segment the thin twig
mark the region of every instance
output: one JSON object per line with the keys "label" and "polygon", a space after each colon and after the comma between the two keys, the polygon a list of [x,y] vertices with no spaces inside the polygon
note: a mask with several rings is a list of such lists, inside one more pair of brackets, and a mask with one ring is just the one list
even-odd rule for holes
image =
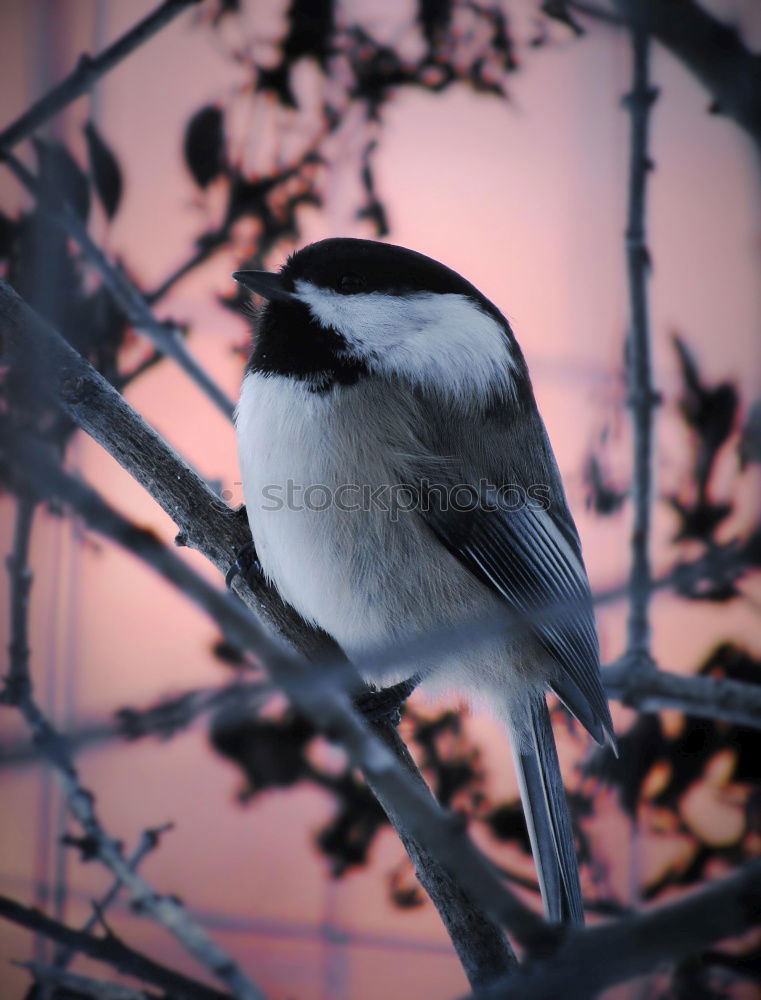
{"label": "thin twig", "polygon": [[11,599],[10,618],[9,671],[2,694],[2,700],[8,704],[15,704],[30,692],[28,625],[28,607],[32,576],[28,560],[32,526],[36,503],[30,496],[20,495],[17,501],[13,549],[7,560]]}
{"label": "thin twig", "polygon": [[231,602],[227,595],[211,584],[150,530],[136,525],[113,508],[88,484],[66,472],[57,461],[53,453],[37,437],[17,431],[10,437],[0,436],[3,453],[14,463],[13,478],[21,480],[21,488],[29,491],[40,499],[54,499],[70,507],[91,528],[137,557],[196,604],[216,622],[225,637],[231,641],[237,620],[228,613]]}
{"label": "thin twig", "polygon": [[185,10],[197,4],[200,0],[167,0],[95,58],[82,54],[75,69],[14,122],[0,133],[0,156],[29,135],[73,101],[90,90],[103,76]]}
{"label": "thin twig", "polygon": [[[151,736],[166,740],[183,731],[203,715],[226,708],[244,709],[252,718],[272,695],[274,690],[268,681],[259,680],[243,683],[237,679],[231,683],[214,688],[193,688],[142,709],[124,707],[117,712],[115,721],[89,723],[61,733],[69,751],[73,755],[110,741],[119,740],[133,741]],[[0,751],[0,769],[33,763],[42,757],[41,751],[33,742],[21,741],[7,742]]]}
{"label": "thin twig", "polygon": [[[139,842],[132,855],[126,860],[131,871],[136,871],[145,857],[157,848],[162,834],[174,828],[174,824],[170,822],[160,827],[148,829],[143,832]],[[103,916],[118,896],[123,886],[122,882],[118,877],[94,907],[93,912],[82,927],[82,933],[89,933],[102,922]],[[53,964],[56,969],[65,969],[76,954],[75,950],[62,947],[55,952]]]}
{"label": "thin twig", "polygon": [[631,115],[628,215],[626,241],[630,305],[630,326],[628,340],[629,401],[633,417],[633,526],[631,543],[630,600],[627,653],[632,657],[632,669],[650,660],[649,604],[652,591],[649,549],[652,494],[653,411],[657,401],[653,386],[651,366],[647,287],[650,259],[646,241],[645,217],[647,176],[652,167],[648,151],[649,111],[658,93],[649,84],[649,38],[636,29],[633,33],[633,85],[624,102]]}
{"label": "thin twig", "polygon": [[90,236],[75,210],[67,202],[57,203],[47,197],[36,177],[12,153],[5,156],[5,163],[27,190],[34,195],[45,214],[66,234],[78,244],[87,259],[98,273],[118,306],[132,325],[146,336],[162,354],[173,359],[188,376],[227,418],[232,419],[234,404],[188,351],[176,326],[157,320],[141,293],[132,283],[122,269],[112,263]]}
{"label": "thin twig", "polygon": [[70,928],[36,909],[27,907],[5,896],[0,896],[0,917],[40,934],[61,945],[100,962],[107,964],[118,971],[159,987],[167,991],[170,995],[189,1000],[231,1000],[230,995],[207,986],[150,958],[131,948],[110,931],[101,937]]}

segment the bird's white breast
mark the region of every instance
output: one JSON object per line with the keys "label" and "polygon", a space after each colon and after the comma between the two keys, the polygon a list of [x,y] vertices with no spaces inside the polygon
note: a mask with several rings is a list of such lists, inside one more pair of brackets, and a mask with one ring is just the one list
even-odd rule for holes
{"label": "bird's white breast", "polygon": [[[400,407],[374,379],[322,393],[311,392],[302,382],[282,376],[249,373],[244,382],[237,414],[239,454],[244,496],[253,537],[263,570],[281,594],[303,617],[328,631],[349,653],[456,618],[458,611],[467,616],[483,606],[484,590],[430,534],[417,514],[400,510],[396,521],[376,502],[360,502],[361,510],[347,510],[323,501],[347,484],[377,491],[400,482],[400,467],[409,462],[416,449],[414,430],[399,419]],[[312,487],[312,505],[305,504],[305,491]]]}

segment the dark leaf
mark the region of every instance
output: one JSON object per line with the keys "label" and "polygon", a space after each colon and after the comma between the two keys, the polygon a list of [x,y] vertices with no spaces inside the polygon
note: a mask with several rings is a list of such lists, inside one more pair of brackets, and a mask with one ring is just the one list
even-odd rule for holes
{"label": "dark leaf", "polygon": [[707,543],[711,541],[717,528],[727,517],[732,511],[731,505],[723,503],[713,503],[708,500],[699,500],[693,504],[683,504],[677,497],[667,497],[668,502],[679,518],[680,524],[674,541],[695,540],[702,541]]}
{"label": "dark leaf", "polygon": [[284,64],[289,67],[302,57],[311,56],[325,69],[332,50],[332,37],[334,29],[334,19],[333,0],[291,0],[287,14],[289,29],[281,47]]}
{"label": "dark leaf", "polygon": [[571,13],[565,0],[545,0],[541,8],[547,17],[559,21],[565,25],[578,37],[585,34],[583,27],[577,22]]}
{"label": "dark leaf", "polygon": [[121,200],[123,185],[121,169],[115,156],[92,122],[88,122],[85,126],[85,134],[87,143],[90,168],[96,191],[109,220],[113,218],[117,211]]}
{"label": "dark leaf", "polygon": [[65,201],[70,204],[82,221],[86,222],[89,215],[90,205],[90,192],[88,178],[66,148],[58,142],[51,142],[35,138],[34,143],[39,165],[40,182],[45,196],[57,202]]}
{"label": "dark leaf", "polygon": [[495,808],[484,818],[495,838],[503,842],[517,842],[526,855],[532,853],[523,809],[519,802],[503,803]]}
{"label": "dark leaf", "polygon": [[210,736],[214,749],[239,765],[246,776],[248,787],[247,796],[268,788],[292,786],[309,775],[310,769],[304,755],[308,743],[314,738],[315,732],[310,723],[302,717],[289,713],[282,720],[257,718],[236,709],[224,709],[217,713],[212,720]]}
{"label": "dark leaf", "polygon": [[209,105],[202,108],[193,115],[186,126],[184,138],[184,155],[186,163],[197,185],[204,189],[223,172],[225,165],[225,145],[224,122],[222,111],[214,105]]}
{"label": "dark leaf", "polygon": [[441,41],[447,33],[450,24],[452,13],[452,0],[418,0],[417,9],[417,19],[429,50],[433,50]]}
{"label": "dark leaf", "polygon": [[599,460],[596,455],[592,454],[589,459],[584,469],[584,478],[589,490],[587,498],[587,506],[600,516],[608,516],[617,512],[622,506],[628,495],[628,491],[617,489],[605,479]]}
{"label": "dark leaf", "polygon": [[492,94],[494,96],[505,97],[505,92],[500,82],[492,76],[489,76],[489,66],[485,59],[479,58],[472,65],[468,74],[468,80],[476,93]]}
{"label": "dark leaf", "polygon": [[411,909],[418,908],[425,904],[425,897],[412,869],[410,862],[406,861],[391,873],[389,880],[389,890],[392,903],[400,909]]}
{"label": "dark leaf", "polygon": [[261,93],[269,93],[275,96],[280,104],[285,107],[294,108],[298,106],[290,85],[289,67],[284,63],[271,68],[257,67],[256,92]]}
{"label": "dark leaf", "polygon": [[374,225],[376,236],[379,238],[389,235],[390,229],[385,209],[379,200],[373,200],[357,212],[357,219],[368,219]]}
{"label": "dark leaf", "polygon": [[388,823],[387,817],[368,788],[358,783],[350,773],[331,784],[331,789],[337,796],[341,804],[339,811],[332,822],[317,835],[316,841],[318,848],[332,861],[332,872],[335,877],[339,877],[352,867],[362,866],[366,863],[369,850],[378,831]]}
{"label": "dark leaf", "polygon": [[504,13],[497,6],[488,13],[493,24],[491,43],[492,49],[500,56],[505,69],[509,72],[517,70],[519,65],[515,56],[513,42],[508,30],[507,20]]}
{"label": "dark leaf", "polygon": [[705,675],[724,677],[744,683],[761,684],[761,660],[753,658],[748,651],[728,642],[718,645],[699,668],[699,673]]}
{"label": "dark leaf", "polygon": [[698,441],[695,476],[700,494],[705,490],[717,452],[727,439],[733,428],[738,405],[736,388],[729,383],[722,383],[714,387],[703,384],[694,354],[681,338],[674,336],[674,343],[679,358],[684,386],[680,407],[683,417],[696,436]]}

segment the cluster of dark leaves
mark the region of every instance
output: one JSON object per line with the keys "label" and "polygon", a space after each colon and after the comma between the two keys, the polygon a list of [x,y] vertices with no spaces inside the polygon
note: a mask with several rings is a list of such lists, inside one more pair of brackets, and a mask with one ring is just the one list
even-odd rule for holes
{"label": "cluster of dark leaves", "polygon": [[[15,289],[39,314],[57,328],[75,349],[90,361],[113,384],[121,388],[125,379],[119,368],[119,355],[129,336],[128,326],[105,287],[88,288],[78,253],[52,219],[45,205],[55,207],[67,203],[85,225],[91,213],[93,194],[97,197],[108,220],[113,219],[119,208],[123,190],[122,173],[116,157],[93,123],[88,121],[84,129],[89,169],[85,171],[64,145],[55,141],[34,140],[37,164],[37,178],[45,202],[13,218],[0,214],[0,266]],[[3,433],[32,432],[61,453],[74,429],[69,420],[51,405],[44,392],[44,380],[20,359],[13,359],[0,384],[0,417]],[[9,471],[3,462],[6,481]]]}
{"label": "cluster of dark leaves", "polygon": [[[379,41],[345,9],[339,17],[334,0],[291,0],[286,13],[286,31],[278,46],[277,58],[271,66],[251,61],[252,92],[270,95],[281,108],[299,110],[293,79],[297,67],[304,59],[312,61],[326,78],[341,79],[343,97],[326,102],[322,108],[322,138],[327,138],[341,125],[348,110],[360,107],[367,126],[380,122],[384,108],[402,87],[438,94],[458,82],[477,93],[506,97],[505,76],[519,67],[507,18],[499,3],[478,3],[473,0],[420,0],[411,30],[419,32],[425,44],[419,58],[405,58],[399,49]],[[215,248],[229,238],[231,223],[246,214],[261,218],[264,243],[256,248],[260,257],[280,238],[298,236],[293,210],[305,199],[319,205],[320,191],[313,178],[294,203],[267,214],[271,205],[258,190],[246,206],[246,181],[236,176],[226,157],[221,109],[211,107],[200,109],[186,128],[185,159],[197,184],[202,188],[223,174],[229,179],[228,215],[222,225],[201,238]],[[375,185],[371,160],[378,144],[371,135],[364,144],[360,173],[365,202],[357,208],[357,217],[371,222],[378,237],[389,234],[387,213]],[[236,4],[221,6],[213,25],[238,9]]]}
{"label": "cluster of dark leaves", "polygon": [[[319,763],[321,755],[315,750],[320,737],[309,721],[289,710],[278,717],[260,717],[228,707],[214,716],[209,734],[214,749],[240,767],[246,782],[239,799],[247,803],[274,789],[289,789],[308,782],[329,792],[336,806],[331,821],[314,835],[317,849],[328,859],[333,876],[340,877],[352,869],[366,865],[377,834],[387,825],[386,817],[362,780],[348,765],[338,769]],[[440,802],[471,817],[484,817],[494,830],[499,830],[499,822],[491,817],[495,811],[484,790],[485,777],[479,750],[466,734],[461,715],[451,710],[431,715],[406,706],[402,725],[407,739],[418,749],[420,764]],[[422,898],[405,861],[389,875],[389,891],[394,902],[402,908],[420,904]],[[529,851],[525,825],[517,817],[515,838]],[[500,829],[500,840],[508,839]]]}
{"label": "cluster of dark leaves", "polygon": [[[309,148],[286,165],[267,175],[248,176],[230,162],[224,110],[216,105],[207,105],[195,112],[186,125],[183,145],[185,162],[196,185],[202,190],[217,182],[225,186],[226,202],[220,223],[197,238],[195,249],[188,262],[163,286],[148,297],[153,301],[165,293],[172,282],[205,260],[231,240],[235,225],[246,218],[256,223],[256,236],[247,253],[249,260],[261,261],[279,242],[296,239],[299,234],[297,211],[301,206],[308,205],[319,207],[322,201],[318,185],[321,157],[317,147]],[[239,312],[248,298],[239,289],[233,297],[221,299],[222,303]]]}
{"label": "cluster of dark leaves", "polygon": [[317,847],[329,860],[333,874],[338,877],[352,867],[364,865],[376,834],[387,822],[381,808],[367,788],[347,766],[337,772],[313,761],[320,756],[312,751],[320,736],[309,720],[289,710],[277,718],[258,717],[236,709],[224,708],[213,717],[210,732],[211,744],[217,752],[235,763],[243,772],[245,785],[239,796],[244,803],[274,789],[289,789],[306,782],[324,789],[332,795],[337,806],[330,823],[318,832],[315,839]]}
{"label": "cluster of dark leaves", "polygon": [[[706,552],[708,572],[676,572],[676,591],[686,598],[725,602],[738,595],[737,584],[746,571],[761,566],[761,535],[756,531],[728,543],[719,541],[718,533],[736,509],[730,499],[714,497],[712,483],[717,463],[725,447],[736,437],[738,468],[743,471],[750,463],[761,463],[761,400],[750,407],[738,438],[736,434],[741,417],[741,405],[736,387],[728,381],[711,384],[704,379],[693,351],[681,337],[674,336],[673,341],[679,364],[682,384],[677,404],[689,445],[689,459],[684,469],[680,489],[663,498],[677,519],[674,543],[699,543]],[[610,516],[622,510],[629,492],[615,482],[599,454],[592,452],[585,463],[584,474],[587,507],[600,516]],[[688,561],[694,563],[694,554]]]}
{"label": "cluster of dark leaves", "polygon": [[[261,261],[279,242],[296,240],[299,235],[298,209],[303,205],[320,206],[325,178],[323,144],[342,123],[349,107],[361,107],[366,125],[379,121],[385,106],[401,86],[437,93],[458,82],[477,92],[505,97],[504,75],[518,68],[507,20],[499,6],[456,0],[448,4],[420,3],[417,23],[426,41],[425,53],[416,60],[404,59],[396,49],[377,41],[365,27],[338,19],[332,0],[292,0],[287,11],[287,30],[278,47],[279,57],[273,66],[252,65],[254,93],[269,93],[282,108],[297,109],[293,85],[295,67],[304,59],[312,60],[327,77],[333,72],[332,59],[340,54],[346,75],[344,99],[322,106],[322,125],[315,143],[279,170],[266,176],[247,176],[232,161],[223,108],[213,104],[200,108],[185,125],[184,155],[191,176],[202,191],[215,182],[225,185],[227,203],[220,223],[200,236],[189,266],[196,266],[231,239],[236,223],[245,218],[257,222],[255,240],[245,253],[250,261]],[[379,144],[375,136],[369,133],[361,153],[360,178],[364,201],[357,209],[357,217],[370,222],[377,236],[389,233],[388,215],[376,185],[372,160]],[[469,27],[455,30],[451,19],[458,8],[469,16]],[[223,302],[238,311],[246,298],[239,292]],[[234,5],[221,9],[213,24],[236,10]]]}

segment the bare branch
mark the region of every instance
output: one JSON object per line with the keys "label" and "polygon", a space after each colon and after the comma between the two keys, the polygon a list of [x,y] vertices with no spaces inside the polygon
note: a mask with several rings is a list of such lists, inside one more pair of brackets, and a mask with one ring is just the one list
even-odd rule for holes
{"label": "bare branch", "polygon": [[649,39],[640,31],[634,31],[632,36],[633,52],[633,86],[625,101],[631,115],[628,216],[626,238],[630,307],[630,328],[627,342],[628,352],[629,400],[633,416],[634,459],[633,464],[633,491],[634,519],[631,542],[630,601],[627,647],[633,670],[650,657],[650,630],[648,612],[652,590],[649,551],[652,490],[652,457],[653,409],[657,400],[653,387],[651,366],[647,287],[650,259],[646,241],[645,214],[647,174],[652,167],[648,151],[649,111],[658,93],[649,84]]}
{"label": "bare branch", "polygon": [[609,987],[698,951],[707,945],[739,934],[761,923],[761,861],[754,861],[736,872],[686,896],[677,902],[613,922],[585,929],[571,929],[550,956],[531,958],[505,979],[476,993],[478,1000],[554,1000],[568,994],[569,984],[573,986],[573,1000],[590,1000]]}
{"label": "bare branch", "polygon": [[36,129],[58,113],[71,102],[91,90],[98,80],[186,9],[197,4],[200,0],[166,0],[161,5],[95,58],[82,54],[76,68],[54,88],[33,105],[19,118],[0,133],[0,158],[16,144],[33,133]]}
{"label": "bare branch", "polygon": [[603,678],[606,694],[642,712],[654,712],[670,709],[689,715],[757,729],[761,728],[761,686],[720,677],[688,676],[657,670],[647,666],[640,670],[632,670],[630,658],[625,658],[603,670]]}
{"label": "bare branch", "polygon": [[[257,680],[244,683],[237,679],[220,687],[190,689],[169,698],[162,699],[146,708],[122,708],[117,712],[115,721],[86,723],[61,733],[70,754],[75,755],[91,747],[115,740],[132,741],[150,736],[165,740],[188,728],[195,720],[205,714],[229,707],[255,714],[273,693],[273,687],[266,680]],[[43,756],[41,750],[32,742],[19,740],[5,743],[0,751],[0,769],[36,762]]]}
{"label": "bare branch", "polygon": [[36,909],[27,907],[5,896],[0,896],[0,916],[18,925],[45,936],[65,947],[104,963],[121,972],[164,989],[172,995],[189,1000],[231,1000],[230,995],[211,988],[153,960],[123,943],[120,938],[109,932],[103,938],[72,929]]}
{"label": "bare branch", "polygon": [[[162,834],[174,828],[174,824],[170,822],[160,827],[143,831],[139,843],[131,856],[126,860],[131,871],[136,871],[144,858],[157,848]],[[121,879],[117,878],[112,885],[94,907],[94,911],[82,928],[82,933],[89,933],[101,922],[104,914],[118,896],[123,886]],[[65,969],[76,953],[73,949],[59,948],[54,956],[54,965],[56,969]]]}

